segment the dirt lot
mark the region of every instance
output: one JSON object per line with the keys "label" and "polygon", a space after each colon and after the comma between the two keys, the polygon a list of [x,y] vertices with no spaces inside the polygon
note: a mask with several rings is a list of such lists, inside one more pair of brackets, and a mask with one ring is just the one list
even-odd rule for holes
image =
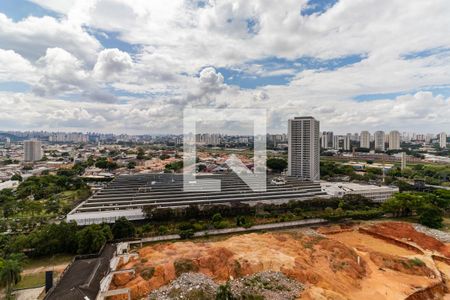
{"label": "dirt lot", "polygon": [[[117,275],[113,280],[111,288],[130,287],[133,300],[147,297],[150,292],[168,284],[185,272],[199,272],[208,276],[218,284],[224,283],[231,278],[237,278],[265,271],[278,271],[301,283],[305,288],[297,297],[302,300],[317,299],[339,300],[344,299],[366,300],[399,299],[445,299],[444,286],[439,270],[450,276],[450,266],[443,262],[435,262],[429,252],[423,253],[403,245],[410,243],[410,247],[420,244],[433,248],[435,254],[445,255],[447,250],[446,246],[410,231],[407,225],[390,222],[395,224],[363,225],[381,234],[386,234],[385,238],[379,238],[357,231],[361,225],[327,228],[319,228],[320,235],[311,234],[304,230],[293,230],[281,232],[244,234],[214,241],[162,243],[144,247],[138,250],[139,257],[119,267],[124,269],[135,268],[136,276],[129,273]],[[392,233],[392,228],[400,227],[411,235],[404,237]],[[396,242],[397,238],[405,244]]]}
{"label": "dirt lot", "polygon": [[399,256],[404,256],[415,255],[415,252],[386,242],[381,241],[381,240],[366,234],[359,233],[358,231],[352,231],[350,232],[345,232],[329,235],[327,236],[330,238],[341,242],[349,246],[362,250],[366,248],[371,251],[377,251],[382,253],[398,255]]}

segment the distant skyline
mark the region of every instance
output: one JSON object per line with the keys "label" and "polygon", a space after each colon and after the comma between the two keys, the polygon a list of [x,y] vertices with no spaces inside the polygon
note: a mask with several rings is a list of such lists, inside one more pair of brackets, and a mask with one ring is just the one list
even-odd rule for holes
{"label": "distant skyline", "polygon": [[268,132],[287,133],[287,120],[295,116],[310,115],[320,121],[321,131],[333,131],[339,133],[381,130],[424,133],[450,132],[450,11],[447,0],[424,1],[382,0],[357,1],[349,0],[252,1],[248,0],[199,1],[191,0],[150,1],[100,0],[1,0],[0,8],[0,130],[34,130],[144,134],[182,133],[182,112],[184,108],[267,108],[269,113]]}
{"label": "distant skyline", "polygon": [[[0,140],[3,133],[10,133],[14,132],[29,133],[37,133],[58,134],[56,133],[67,134],[96,135],[113,135],[118,136],[122,135],[137,136],[162,136],[167,135],[180,136],[184,133],[154,133],[156,134],[146,133],[131,134],[124,132],[115,133],[109,132],[79,131],[62,131],[40,130],[17,131],[7,130],[0,130]],[[244,132],[235,132],[227,130],[221,131],[197,130],[196,134],[211,134],[228,135],[232,135],[253,136],[253,133],[242,131]],[[412,132],[402,131],[404,132],[399,132],[402,137],[406,134],[406,136],[412,137],[414,135],[427,135],[432,134],[436,139],[443,132],[447,134],[448,132],[444,131],[436,132]],[[326,131],[320,130],[320,133],[325,132],[332,132],[334,135],[343,136],[350,134],[354,135],[355,133],[359,135],[366,130],[354,131],[342,132],[330,131]],[[287,135],[289,132],[272,132],[270,131],[266,134],[273,135],[279,135],[283,134]],[[375,131],[368,131],[372,137]],[[387,136],[391,131],[385,131],[384,131]],[[398,130],[391,130],[396,131]]]}

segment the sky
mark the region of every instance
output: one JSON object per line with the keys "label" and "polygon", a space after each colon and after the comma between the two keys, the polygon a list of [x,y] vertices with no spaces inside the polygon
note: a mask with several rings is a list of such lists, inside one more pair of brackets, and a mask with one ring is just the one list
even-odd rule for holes
{"label": "sky", "polygon": [[321,122],[321,130],[331,130],[339,133],[382,130],[395,130],[411,132],[450,132],[450,12],[448,0],[277,0],[173,0],[167,1],[151,0],[0,0],[0,130],[38,130],[143,134],[182,133],[183,110],[189,108],[258,108],[267,110],[268,132],[286,133],[288,118],[310,114]]}

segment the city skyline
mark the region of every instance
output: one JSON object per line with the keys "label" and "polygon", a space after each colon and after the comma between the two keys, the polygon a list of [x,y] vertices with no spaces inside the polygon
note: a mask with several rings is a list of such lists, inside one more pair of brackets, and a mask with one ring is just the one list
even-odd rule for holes
{"label": "city skyline", "polygon": [[446,1],[407,1],[365,2],[325,0],[284,1],[283,5],[239,0],[216,3],[208,1],[129,1],[115,0],[81,1],[5,0],[0,3],[0,72],[0,130],[14,130],[91,131],[136,134],[181,133],[181,111],[187,107],[232,108],[267,108],[269,113],[268,128],[270,132],[287,132],[286,120],[299,115],[311,115],[320,120],[322,129],[345,133],[357,128],[369,130],[427,132],[439,133],[450,129],[450,79],[450,37],[444,29],[449,27],[450,14]]}

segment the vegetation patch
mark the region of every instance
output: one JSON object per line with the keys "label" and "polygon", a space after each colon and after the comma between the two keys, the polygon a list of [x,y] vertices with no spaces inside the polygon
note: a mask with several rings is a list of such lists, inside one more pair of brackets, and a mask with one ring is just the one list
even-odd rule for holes
{"label": "vegetation patch", "polygon": [[153,276],[155,272],[155,268],[153,267],[145,267],[140,273],[141,277],[145,279],[146,280],[150,280]]}
{"label": "vegetation patch", "polygon": [[198,267],[193,260],[189,259],[181,258],[174,261],[175,272],[177,276],[177,277],[184,273],[193,272],[197,272],[199,268]]}
{"label": "vegetation patch", "polygon": [[20,281],[14,286],[14,289],[23,289],[40,287],[45,285],[45,272],[39,272],[37,273],[29,274],[22,276]]}

